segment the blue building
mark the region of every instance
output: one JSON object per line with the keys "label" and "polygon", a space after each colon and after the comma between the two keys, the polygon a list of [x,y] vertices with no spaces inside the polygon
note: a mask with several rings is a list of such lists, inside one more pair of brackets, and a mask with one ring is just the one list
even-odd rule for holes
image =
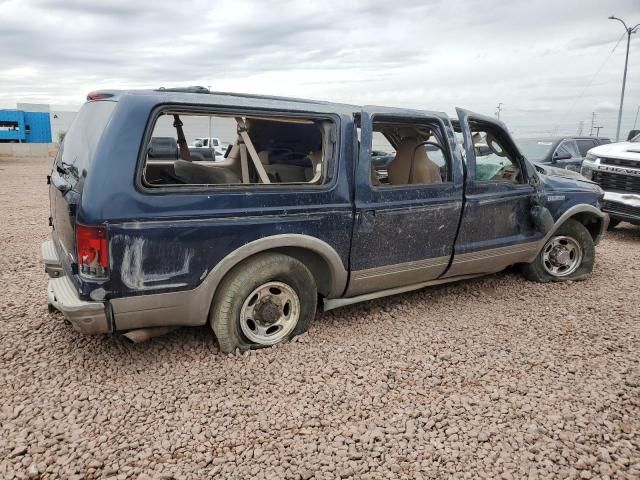
{"label": "blue building", "polygon": [[0,142],[41,143],[52,143],[50,112],[46,111],[27,111],[19,109],[10,109],[4,110],[0,109]]}

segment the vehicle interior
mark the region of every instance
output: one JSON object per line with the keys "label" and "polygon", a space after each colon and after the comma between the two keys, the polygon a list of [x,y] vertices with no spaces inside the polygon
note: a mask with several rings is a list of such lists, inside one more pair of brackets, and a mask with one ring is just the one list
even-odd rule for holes
{"label": "vehicle interior", "polygon": [[[498,129],[493,129],[489,124],[471,119],[469,123],[472,137],[475,160],[475,179],[480,182],[507,181],[517,184],[525,182],[516,153],[511,147],[510,143],[504,138]],[[455,119],[452,123],[459,142],[463,143],[460,124]]]}
{"label": "vehicle interior", "polygon": [[[217,114],[213,115],[166,111],[157,120],[147,148],[142,178],[143,184],[148,187],[157,187],[189,185],[301,184],[323,184],[328,178],[328,160],[332,155],[328,142],[329,134],[334,125],[330,120],[295,118],[246,116]],[[230,141],[223,156],[216,155],[214,148],[189,146],[187,139],[203,138],[207,132],[208,123],[216,128],[215,135],[224,140],[226,136]]]}
{"label": "vehicle interior", "polygon": [[439,127],[435,125],[387,121],[374,121],[373,126],[373,139],[371,181],[374,186],[387,186],[421,184],[440,184],[449,180],[448,163]]}

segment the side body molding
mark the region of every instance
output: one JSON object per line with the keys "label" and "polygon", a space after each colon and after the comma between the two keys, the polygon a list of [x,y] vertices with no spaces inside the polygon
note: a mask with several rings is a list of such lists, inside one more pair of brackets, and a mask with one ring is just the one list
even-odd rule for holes
{"label": "side body molding", "polygon": [[212,300],[219,283],[232,268],[245,259],[260,252],[279,248],[294,247],[309,250],[321,256],[327,263],[331,276],[331,287],[329,297],[333,298],[342,294],[346,286],[348,274],[337,252],[327,243],[314,237],[298,234],[281,234],[262,238],[248,243],[230,253],[212,269],[199,286],[191,290],[118,298],[110,301],[117,331],[160,326],[191,326],[205,324]]}

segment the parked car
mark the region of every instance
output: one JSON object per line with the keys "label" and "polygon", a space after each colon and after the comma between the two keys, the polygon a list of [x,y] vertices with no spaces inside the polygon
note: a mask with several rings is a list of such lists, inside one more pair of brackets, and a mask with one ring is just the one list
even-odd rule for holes
{"label": "parked car", "polygon": [[640,132],[634,137],[629,141],[599,146],[590,150],[582,166],[582,175],[598,184],[605,192],[602,204],[602,210],[608,213],[611,217],[610,228],[615,228],[622,220],[635,224],[640,224]]}
{"label": "parked car", "polygon": [[536,138],[522,138],[516,140],[519,148],[528,159],[536,164],[543,166],[551,166],[557,168],[562,168],[574,171],[579,172],[582,163],[589,149],[599,145],[610,143],[610,139],[601,137],[540,137]]}
{"label": "parked car", "polygon": [[[595,249],[609,219],[598,207],[603,191],[591,181],[540,174],[521,154],[501,121],[460,109],[455,120],[440,112],[357,106],[255,95],[219,94],[189,90],[105,91],[90,94],[68,133],[49,177],[52,239],[43,243],[42,256],[49,279],[48,300],[51,308],[59,310],[76,330],[91,334],[120,332],[133,340],[163,332],[172,327],[211,324],[223,352],[275,345],[307,330],[319,304],[325,310],[401,292],[497,272],[511,265],[520,265],[527,279],[543,282],[583,279],[592,272]],[[174,121],[180,151],[185,149],[181,118],[204,113],[232,123],[239,135],[225,159],[208,165],[186,160],[184,150],[171,162],[154,163],[149,147],[157,122]],[[389,162],[372,153],[372,134],[382,134],[396,152]],[[464,137],[463,153],[456,136]]]}
{"label": "parked car", "polygon": [[219,138],[213,137],[209,138],[195,138],[192,147],[197,148],[203,148],[212,149],[215,151],[215,155],[222,157],[226,154],[227,146],[223,144]]}
{"label": "parked car", "polygon": [[[155,136],[150,139],[148,146],[148,153],[149,163],[159,164],[168,162],[172,162],[181,158],[180,153],[180,148],[175,138],[171,137],[161,137]],[[207,147],[188,146],[189,161],[194,161],[203,162],[216,160],[217,152]]]}

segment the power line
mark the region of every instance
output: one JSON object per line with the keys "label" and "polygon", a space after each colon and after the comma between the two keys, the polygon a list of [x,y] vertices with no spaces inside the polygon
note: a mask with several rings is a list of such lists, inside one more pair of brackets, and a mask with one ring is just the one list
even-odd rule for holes
{"label": "power line", "polygon": [[555,129],[557,129],[560,124],[562,124],[567,117],[573,110],[578,101],[581,99],[586,91],[591,85],[595,79],[600,73],[622,40],[626,35],[626,31],[620,37],[609,54],[593,76],[591,77],[589,81],[585,86],[580,93],[575,99],[573,103],[569,109],[565,113],[565,114],[558,123]]}

